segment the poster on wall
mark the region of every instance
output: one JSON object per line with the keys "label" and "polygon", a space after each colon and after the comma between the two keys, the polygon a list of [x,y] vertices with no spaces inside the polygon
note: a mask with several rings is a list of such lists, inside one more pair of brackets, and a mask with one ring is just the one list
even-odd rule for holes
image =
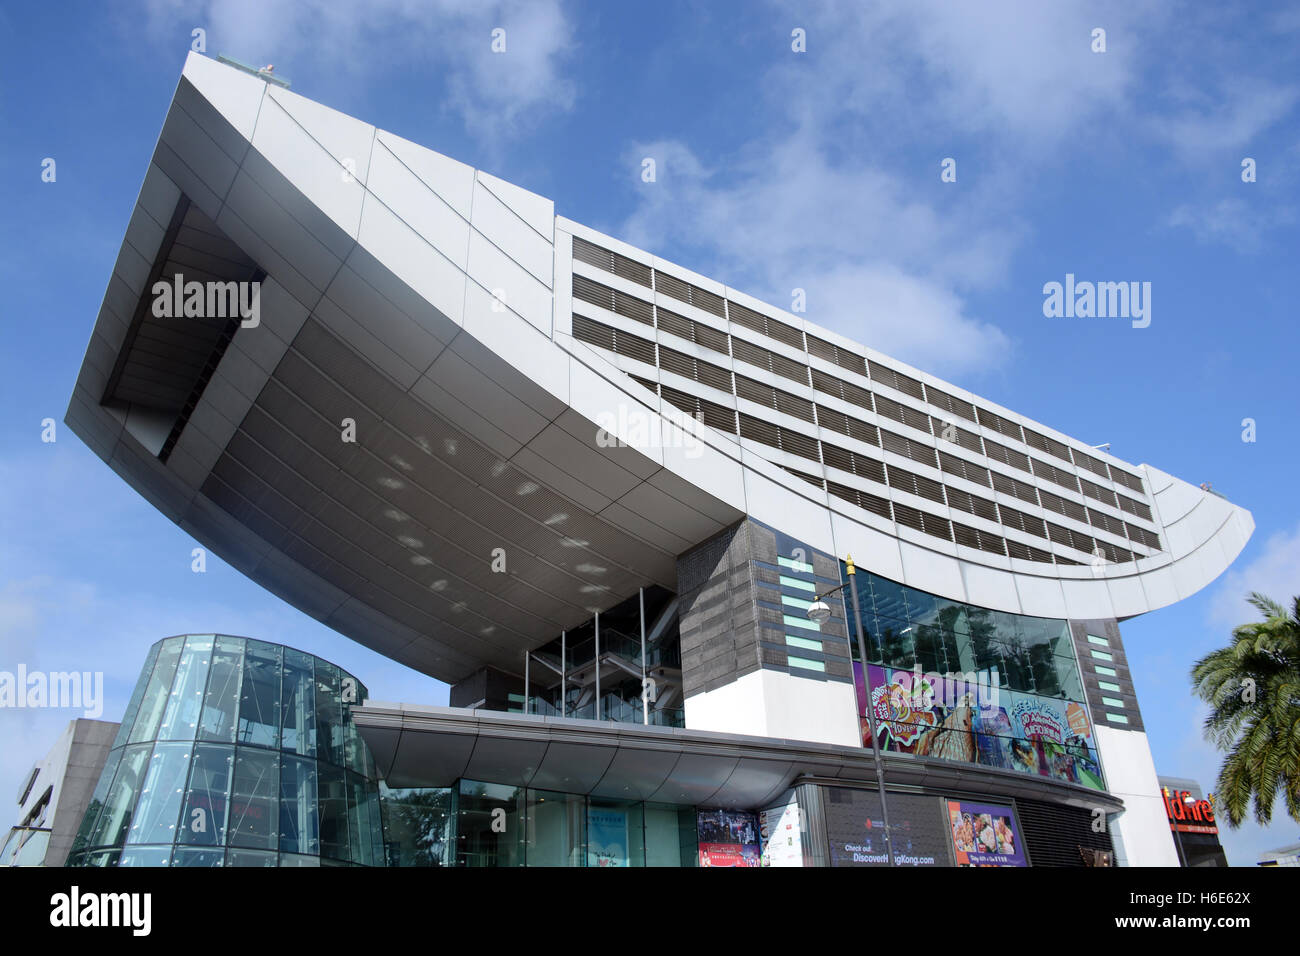
{"label": "poster on wall", "polygon": [[803,867],[803,857],[800,810],[796,800],[792,798],[788,804],[759,811],[759,827],[762,850],[761,865],[765,867]]}
{"label": "poster on wall", "polygon": [[957,865],[963,867],[1001,866],[1027,866],[1024,853],[1011,807],[976,804],[950,800],[946,802],[948,818]]}
{"label": "poster on wall", "polygon": [[697,831],[699,862],[700,867],[758,867],[761,862],[761,852],[758,816],[750,812],[715,809],[697,811]]}
{"label": "poster on wall", "polygon": [[867,668],[871,685],[869,701],[881,747],[892,751],[974,763],[978,757],[974,725],[981,705],[990,694],[987,686],[929,673],[872,666]]}
{"label": "poster on wall", "polygon": [[[853,788],[825,787],[824,804],[831,867],[883,867],[889,865],[889,848],[885,838],[884,816],[878,792]],[[895,866],[927,867],[951,865],[949,843],[939,798],[890,793],[888,797]]]}
{"label": "poster on wall", "polygon": [[864,680],[861,665],[854,664],[863,746],[870,746],[873,726],[881,748],[889,751],[967,762],[1054,778],[1100,790],[1104,783],[1092,736],[1091,724],[1084,707],[1078,702],[1001,690],[986,673],[955,677],[869,665]]}
{"label": "poster on wall", "polygon": [[1100,790],[1104,787],[1099,762],[1093,746],[1091,726],[1085,709],[1077,702],[1015,694],[1010,716],[1019,747],[1014,757],[1019,765],[1012,767]]}
{"label": "poster on wall", "polygon": [[629,858],[628,845],[627,815],[625,811],[593,808],[588,810],[587,821],[590,866],[611,867],[627,866]]}

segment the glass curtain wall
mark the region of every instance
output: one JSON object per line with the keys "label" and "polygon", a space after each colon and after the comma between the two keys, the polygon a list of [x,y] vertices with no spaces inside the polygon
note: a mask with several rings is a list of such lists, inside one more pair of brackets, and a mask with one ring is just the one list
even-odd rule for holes
{"label": "glass curtain wall", "polygon": [[[645,589],[644,625],[646,633],[644,669],[654,682],[654,697],[646,709],[642,702],[642,622],[640,595],[635,595],[599,615],[599,663],[597,659],[597,620],[593,617],[533,652],[533,660],[529,668],[529,713],[633,723],[649,721],[650,725],[684,727],[684,710],[680,698],[681,674],[680,637],[675,594],[654,585]],[[512,711],[521,712],[524,704],[522,695],[512,695]],[[595,675],[600,672],[599,703]]]}
{"label": "glass curtain wall", "polygon": [[854,578],[862,613],[867,662],[864,669],[856,647],[856,624],[851,596],[844,592],[864,746],[870,745],[873,728],[886,751],[963,761],[1044,776],[1102,790],[1104,785],[1068,622],[995,611],[941,598],[859,569]]}
{"label": "glass curtain wall", "polygon": [[631,801],[620,801],[462,779],[456,787],[398,790],[382,788],[385,853],[389,866],[534,867],[593,867],[696,866],[695,808]]}
{"label": "glass curtain wall", "polygon": [[69,857],[69,866],[384,866],[377,775],[372,758],[350,719],[350,705],[365,701],[365,686],[332,664],[291,648],[250,639],[220,635],[190,635],[164,639],[152,647]]}

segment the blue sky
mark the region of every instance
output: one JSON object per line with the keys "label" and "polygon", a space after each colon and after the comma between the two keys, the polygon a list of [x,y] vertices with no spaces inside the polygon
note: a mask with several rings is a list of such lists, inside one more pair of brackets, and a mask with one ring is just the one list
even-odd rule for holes
{"label": "blue sky", "polygon": [[[809,318],[1135,463],[1144,461],[1195,483],[1206,481],[1255,515],[1257,533],[1229,573],[1192,599],[1125,624],[1123,632],[1158,770],[1212,784],[1219,764],[1198,730],[1204,711],[1189,695],[1187,669],[1250,615],[1240,597],[1254,588],[1284,600],[1300,591],[1300,508],[1292,491],[1300,441],[1294,365],[1300,342],[1294,319],[1300,201],[1300,4],[1138,3],[614,3],[380,0],[368,4],[156,1],[0,8],[5,232],[0,481],[0,669],[103,670],[106,718],[120,715],[149,644],[172,633],[223,631],[292,644],[332,660],[361,677],[379,699],[445,703],[447,687],[375,655],[292,609],[213,558],[205,575],[190,573],[191,540],[137,496],[60,423],[148,160],[195,28],[205,29],[207,50],[277,67],[298,92],[555,199],[557,211],[788,309],[792,288],[806,289]],[[1152,324],[1138,330],[1125,320],[1044,318],[1043,283],[1077,278],[1152,283]],[[0,792],[5,801],[72,712],[0,710]],[[1233,863],[1250,864],[1259,850],[1298,841],[1300,826],[1278,812],[1270,830],[1248,825],[1224,838]],[[57,442],[40,442],[41,419],[60,422]],[[956,159],[957,182],[940,182],[940,162]],[[642,158],[656,159],[657,182],[641,182]],[[493,28],[506,29],[506,53],[490,52]],[[40,181],[44,158],[56,159],[57,181]],[[1241,181],[1244,157],[1256,160],[1257,182]],[[806,30],[806,53],[791,51],[793,29]],[[1257,422],[1257,441],[1242,442],[1243,418]],[[1106,29],[1106,52],[1091,51],[1095,27]]]}

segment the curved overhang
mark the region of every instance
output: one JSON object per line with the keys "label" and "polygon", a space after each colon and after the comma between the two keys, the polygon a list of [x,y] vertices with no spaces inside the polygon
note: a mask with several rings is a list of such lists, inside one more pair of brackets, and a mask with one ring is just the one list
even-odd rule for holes
{"label": "curved overhang", "polygon": [[[66,419],[75,432],[148,500],[219,556],[292,604],[363,644],[439,679],[455,682],[485,664],[519,672],[523,654],[650,583],[676,589],[675,556],[747,515],[831,554],[852,554],[865,568],[935,594],[998,610],[1060,618],[1124,618],[1177,601],[1208,583],[1239,554],[1254,526],[1247,511],[1150,468],[1145,471],[1169,549],[1124,565],[1064,567],[993,555],[916,533],[811,487],[737,439],[691,420],[571,334],[571,241],[581,227],[556,219],[550,201],[246,74],[191,53],[164,125],[95,326]],[[220,329],[146,323],[154,280],[176,267],[220,281],[246,281],[250,263],[261,276],[258,324]],[[150,398],[150,383],[166,381],[168,398]]]}
{"label": "curved overhang", "polygon": [[[793,784],[807,780],[830,784],[875,786],[876,774],[871,750],[858,747],[662,727],[367,701],[351,710],[352,718],[374,756],[380,774],[390,787],[449,787],[462,779],[616,799],[659,802],[689,806],[764,807],[781,797]],[[884,753],[884,773],[890,787],[1043,800],[1113,813],[1123,809],[1122,800],[1101,791],[1004,770]]]}

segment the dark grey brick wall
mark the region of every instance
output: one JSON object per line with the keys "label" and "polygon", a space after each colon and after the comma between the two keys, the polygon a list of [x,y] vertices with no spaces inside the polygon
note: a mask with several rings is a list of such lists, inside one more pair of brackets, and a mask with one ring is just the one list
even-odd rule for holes
{"label": "dark grey brick wall", "polygon": [[[813,679],[850,681],[851,675],[845,624],[838,595],[829,600],[834,616],[821,627],[821,651],[787,648],[782,611],[759,605],[760,599],[780,605],[778,558],[790,557],[788,540],[783,552],[775,530],[747,519],[678,557],[678,589],[681,605],[681,645],[684,696],[719,688],[761,668],[793,673]],[[835,558],[804,547],[804,557],[818,575],[838,582],[839,565]],[[826,667],[825,673],[789,666],[790,655],[818,660]]]}

